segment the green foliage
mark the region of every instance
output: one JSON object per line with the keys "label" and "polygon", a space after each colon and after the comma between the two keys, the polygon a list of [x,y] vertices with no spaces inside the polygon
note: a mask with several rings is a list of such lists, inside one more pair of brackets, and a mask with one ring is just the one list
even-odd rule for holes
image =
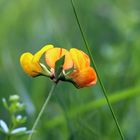
{"label": "green foliage", "polygon": [[28,118],[24,116],[20,113],[25,110],[25,105],[21,103],[20,104],[19,97],[18,95],[13,95],[9,97],[9,101],[7,101],[4,97],[2,100],[4,106],[7,111],[8,111],[9,115],[10,124],[8,126],[7,124],[4,120],[0,120],[0,131],[5,134],[6,137],[10,139],[11,137],[20,136],[26,135],[30,133],[30,131],[27,131],[27,128],[22,126],[21,128],[21,125],[25,123],[27,119]]}

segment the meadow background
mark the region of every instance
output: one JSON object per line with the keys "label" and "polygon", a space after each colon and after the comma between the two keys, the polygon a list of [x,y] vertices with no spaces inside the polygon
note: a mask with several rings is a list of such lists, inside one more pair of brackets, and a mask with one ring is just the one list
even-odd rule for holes
{"label": "meadow background", "polygon": [[[20,55],[24,52],[29,51],[34,53],[46,44],[51,44],[68,49],[75,47],[82,50],[87,53],[78,27],[75,18],[71,4],[69,0],[0,0],[0,119],[4,119],[8,124],[9,120],[9,116],[3,107],[1,99],[4,97],[7,98],[11,95],[17,94],[21,96],[21,101],[26,104],[26,110],[25,115],[29,116],[26,125],[30,130],[41,107],[47,96],[52,84],[50,80],[44,77],[32,78],[26,75],[21,68],[19,62]],[[126,140],[140,140],[140,56],[140,0],[88,0],[84,1],[80,0],[75,0],[75,5],[84,31],[92,53],[94,57],[103,82],[108,94],[110,100],[124,134]],[[120,140],[119,134],[103,95],[102,90],[98,82],[96,86],[87,88],[77,89],[69,83],[60,82],[57,87],[41,119],[37,128],[37,132],[32,140]],[[18,139],[24,140],[28,137],[25,136]],[[0,135],[0,139],[4,139],[1,133]]]}

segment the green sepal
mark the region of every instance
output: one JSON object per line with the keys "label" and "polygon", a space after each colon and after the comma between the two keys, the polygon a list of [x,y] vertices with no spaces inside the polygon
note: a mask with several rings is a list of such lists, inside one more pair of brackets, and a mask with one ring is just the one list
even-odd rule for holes
{"label": "green sepal", "polygon": [[50,71],[48,69],[44,64],[40,63],[40,65],[42,69],[42,71],[40,75],[44,75],[45,76],[50,77]]}
{"label": "green sepal", "polygon": [[73,67],[66,71],[65,70],[65,75],[68,75],[74,71],[74,65]]}
{"label": "green sepal", "polygon": [[75,87],[79,89],[80,88],[73,80],[73,79],[66,76],[64,77],[65,76],[61,77],[61,80],[64,81],[72,83]]}
{"label": "green sepal", "polygon": [[63,56],[58,60],[56,61],[55,66],[55,76],[56,82],[58,80],[62,73],[64,61],[65,61],[65,55]]}

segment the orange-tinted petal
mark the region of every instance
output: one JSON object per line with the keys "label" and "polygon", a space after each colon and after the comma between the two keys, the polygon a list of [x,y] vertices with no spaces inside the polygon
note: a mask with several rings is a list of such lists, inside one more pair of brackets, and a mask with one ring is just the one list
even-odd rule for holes
{"label": "orange-tinted petal", "polygon": [[97,78],[96,73],[92,67],[88,67],[84,69],[83,69],[80,71],[75,71],[69,75],[70,79],[71,77],[75,83],[80,87],[84,87],[94,85],[96,84]]}
{"label": "orange-tinted petal", "polygon": [[80,50],[73,48],[71,49],[70,50],[70,54],[71,54],[74,65],[77,70],[85,69],[85,67],[89,67],[90,65],[90,60],[87,54],[86,54]]}
{"label": "orange-tinted petal", "polygon": [[67,70],[73,67],[73,63],[70,53],[66,50],[62,48],[53,48],[48,50],[47,49],[45,56],[46,61],[47,65],[51,68],[55,68],[55,64],[57,60],[61,58],[61,57],[65,55],[65,61],[63,67],[64,70]]}

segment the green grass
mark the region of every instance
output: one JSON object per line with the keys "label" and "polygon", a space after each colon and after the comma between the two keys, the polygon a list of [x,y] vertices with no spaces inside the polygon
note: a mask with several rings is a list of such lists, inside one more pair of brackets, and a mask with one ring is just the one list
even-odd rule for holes
{"label": "green grass", "polygon": [[[68,116],[72,119],[72,118],[78,116],[76,115],[81,115],[102,107],[107,105],[106,99],[104,98],[100,98],[102,99],[99,99],[91,101],[85,105],[83,105],[76,107],[72,109],[67,112]],[[140,94],[140,88],[139,86],[135,86],[137,87],[134,87],[121,91],[114,93],[108,97],[110,102],[110,103],[114,104],[118,102],[122,102],[126,100],[134,98]],[[62,115],[57,116],[52,119],[48,121],[47,120],[46,127],[50,128],[65,122],[65,118],[64,114],[60,114]]]}

